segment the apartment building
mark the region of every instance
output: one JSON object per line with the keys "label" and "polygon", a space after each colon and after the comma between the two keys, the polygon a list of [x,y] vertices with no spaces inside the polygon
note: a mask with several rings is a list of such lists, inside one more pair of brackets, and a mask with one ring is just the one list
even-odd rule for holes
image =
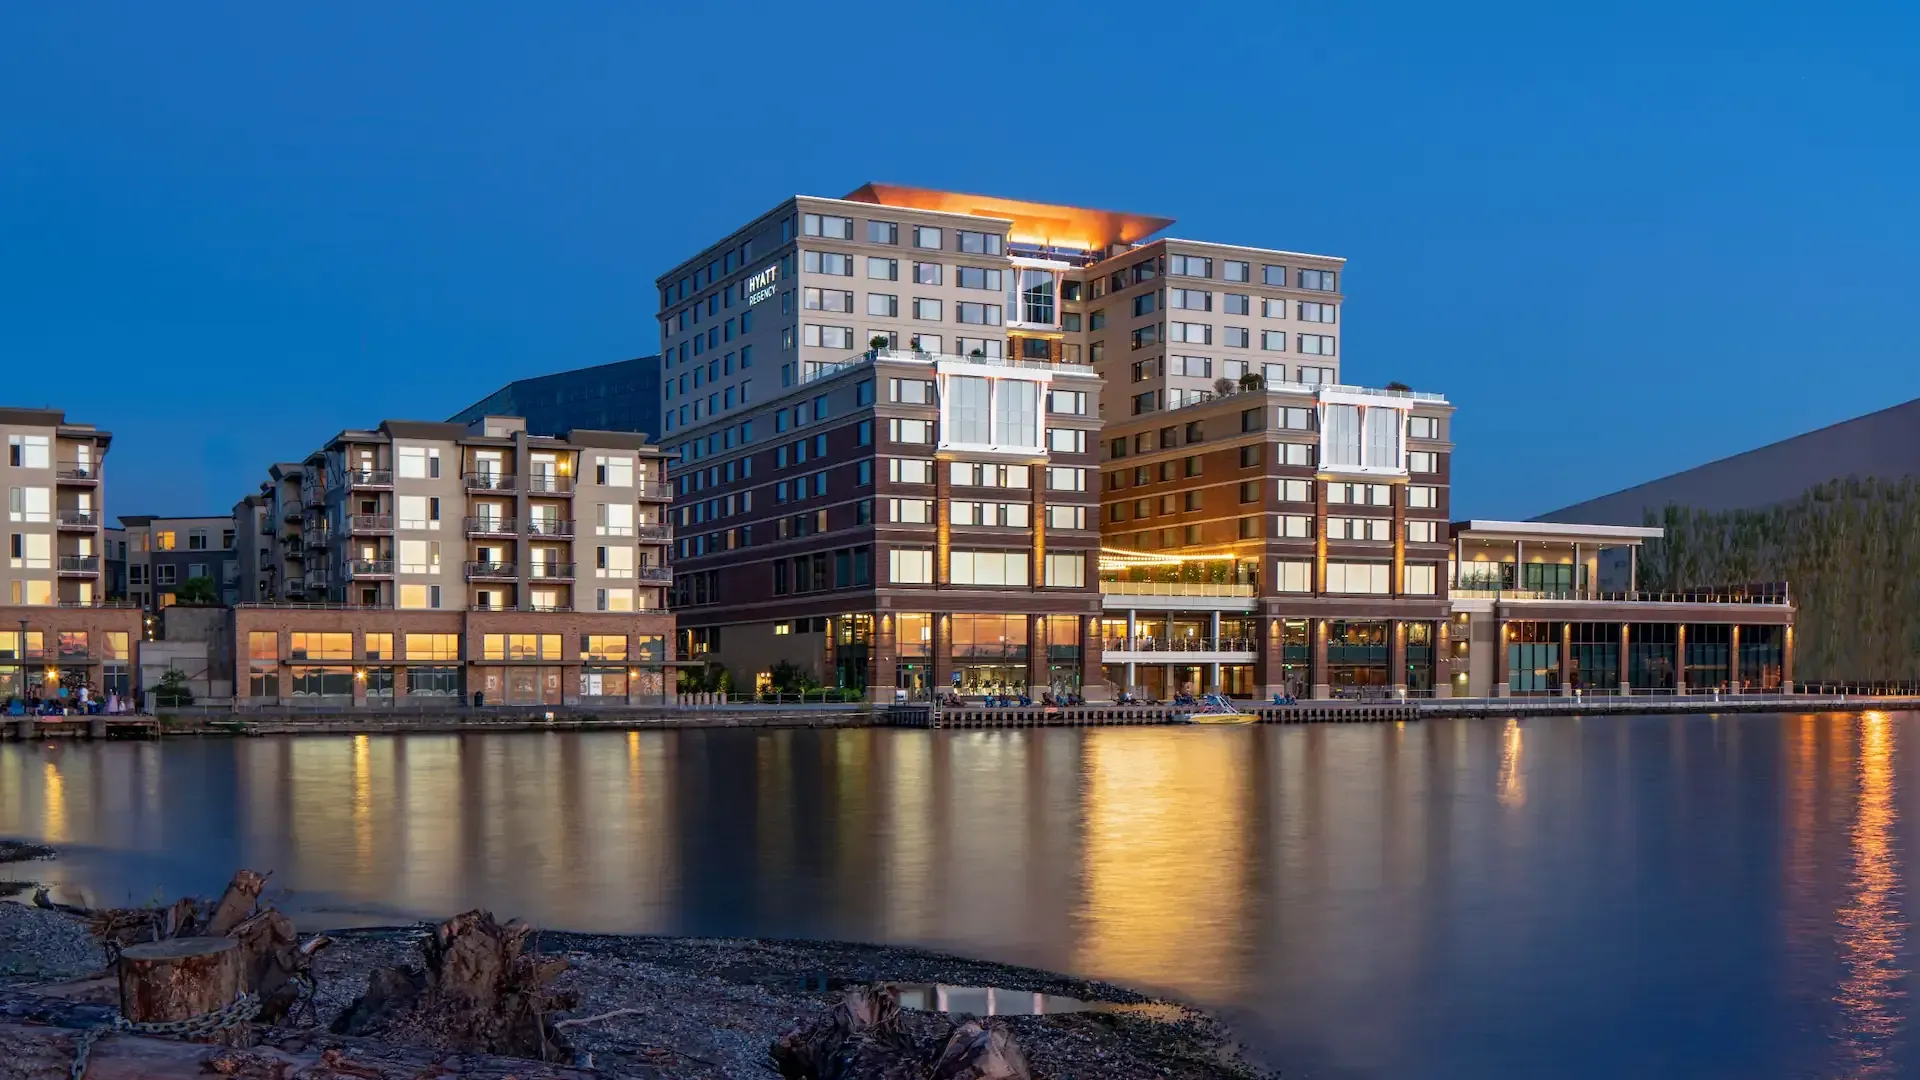
{"label": "apartment building", "polygon": [[132,651],[139,636],[139,613],[108,600],[104,562],[103,462],[112,436],[87,424],[70,422],[60,410],[0,408],[0,437],[6,443],[6,457],[0,460],[0,488],[7,496],[6,561],[0,565],[0,701],[32,694],[46,696],[87,686],[95,693],[128,692]]}
{"label": "apartment building", "polygon": [[248,585],[261,600],[242,602],[235,610],[236,694],[243,704],[367,705],[463,697],[507,704],[659,702],[669,691],[673,624],[667,608],[669,529],[664,515],[671,500],[663,453],[638,433],[576,430],[561,436],[532,435],[519,417],[484,416],[469,424],[389,420],[372,429],[343,431],[300,463],[276,463],[259,493],[235,507],[255,565]]}
{"label": "apartment building", "polygon": [[117,539],[125,542],[126,599],[152,614],[187,597],[201,603],[234,604],[241,599],[235,520],[230,516],[162,517],[151,515],[120,515],[121,530]]}

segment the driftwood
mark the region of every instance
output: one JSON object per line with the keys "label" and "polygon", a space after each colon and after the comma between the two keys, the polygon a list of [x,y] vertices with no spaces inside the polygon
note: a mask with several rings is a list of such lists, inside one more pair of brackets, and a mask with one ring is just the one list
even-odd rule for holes
{"label": "driftwood", "polygon": [[[311,1033],[270,1032],[260,1044],[246,1050],[115,1033],[93,1044],[85,1080],[204,1080],[211,1075],[237,1080],[413,1080],[429,1076],[441,1080],[594,1080],[603,1074],[522,1060],[442,1051]],[[0,1022],[0,1080],[66,1080],[80,1030]]]}
{"label": "driftwood", "polygon": [[225,937],[190,937],[128,946],[122,950],[118,963],[121,1014],[128,1020],[138,1023],[181,1021],[217,1012],[231,1005],[245,990],[244,958],[235,940]]}
{"label": "driftwood", "polygon": [[901,1012],[897,989],[879,984],[849,988],[826,1020],[789,1032],[769,1048],[769,1065],[787,1080],[1032,1080],[1028,1063],[1009,1030],[1000,1022],[969,1020],[958,1025],[926,1014],[911,1024]]}
{"label": "driftwood", "polygon": [[[269,876],[246,868],[236,872],[217,903],[181,898],[170,906],[89,910],[54,903],[42,889],[34,898],[39,906],[81,917],[116,965],[123,951],[136,945],[193,938],[230,938],[237,943],[245,987],[261,999],[257,1019],[270,1025],[288,1020],[304,992],[312,990],[311,965],[313,955],[331,941],[319,935],[302,944],[298,941],[292,920],[260,899]],[[56,994],[80,996],[97,992],[98,975],[53,990]]]}
{"label": "driftwood", "polygon": [[533,928],[516,921],[501,926],[489,912],[475,910],[443,922],[422,945],[423,966],[377,970],[369,975],[368,990],[337,1018],[331,1028],[337,1034],[403,1038],[450,1050],[517,1056],[544,1061],[571,1060],[572,1051],[549,1017],[578,1003],[575,993],[552,990],[551,983],[568,968],[565,959],[543,957],[526,951]]}

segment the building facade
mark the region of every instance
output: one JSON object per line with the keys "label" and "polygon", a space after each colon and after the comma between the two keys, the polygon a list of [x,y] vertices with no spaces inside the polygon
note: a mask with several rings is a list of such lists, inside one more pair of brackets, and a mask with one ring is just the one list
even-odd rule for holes
{"label": "building facade", "polygon": [[557,435],[573,430],[601,430],[658,434],[661,430],[661,356],[655,355],[515,380],[448,419],[450,423],[469,424],[487,415],[523,417],[531,433]]}
{"label": "building facade", "polygon": [[[235,520],[231,516],[163,517],[148,515],[119,515],[121,539],[125,541],[126,597],[151,615],[193,594],[190,589],[206,589],[199,602],[231,605],[242,599]],[[188,586],[188,582],[205,581],[205,585]]]}
{"label": "building facade", "polygon": [[73,694],[83,685],[96,694],[130,692],[132,654],[139,637],[139,613],[108,598],[105,563],[104,460],[112,436],[87,424],[69,422],[61,410],[0,408],[0,437],[6,443],[6,457],[0,460],[0,487],[7,495],[6,560],[0,567],[0,700]]}
{"label": "building facade", "polygon": [[1662,534],[1654,527],[1472,520],[1454,524],[1450,599],[1456,692],[1477,697],[1553,694],[1682,694],[1690,692],[1791,693],[1794,685],[1794,603],[1786,584],[1747,583],[1673,593],[1642,591],[1638,577],[1638,547]]}
{"label": "building facade", "polygon": [[299,464],[275,464],[260,492],[236,507],[257,563],[250,586],[262,599],[239,604],[233,620],[236,695],[244,706],[270,703],[351,706],[473,698],[504,704],[622,703],[663,700],[672,659],[672,617],[666,611],[670,532],[664,515],[671,501],[663,453],[638,433],[576,430],[557,437],[530,434],[518,417],[486,416],[468,424],[389,420],[372,429],[343,431]]}

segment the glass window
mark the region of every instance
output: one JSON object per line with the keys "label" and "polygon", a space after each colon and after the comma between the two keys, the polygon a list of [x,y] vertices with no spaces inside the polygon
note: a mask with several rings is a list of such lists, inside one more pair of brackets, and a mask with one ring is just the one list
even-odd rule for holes
{"label": "glass window", "polygon": [[942,245],[942,230],[934,227],[920,226],[915,226],[913,230],[913,242],[915,247],[927,249],[939,249]]}

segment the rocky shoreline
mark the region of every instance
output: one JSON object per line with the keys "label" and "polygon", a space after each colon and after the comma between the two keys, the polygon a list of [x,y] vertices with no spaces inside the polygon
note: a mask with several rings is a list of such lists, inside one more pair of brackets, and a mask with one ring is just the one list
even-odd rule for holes
{"label": "rocky shoreline", "polygon": [[[1032,1076],[1063,1080],[1254,1080],[1274,1075],[1247,1060],[1223,1026],[1203,1013],[1119,987],[1030,969],[899,947],[845,943],[604,935],[543,931],[534,946],[540,953],[568,961],[556,987],[578,995],[579,1005],[559,1021],[569,1039],[604,1075],[694,1080],[771,1076],[767,1052],[777,1038],[824,1017],[848,987],[883,982],[902,987],[908,1000],[931,1004],[933,987],[996,988],[1002,1000],[1031,1008],[1034,994],[1048,995],[1045,1014],[1002,1016],[1031,1063]],[[107,957],[78,920],[64,913],[0,901],[0,991],[28,991],[100,971]],[[333,943],[315,957],[313,999],[296,1010],[292,1027],[323,1025],[365,991],[369,972],[417,961],[428,924],[329,932]]]}

